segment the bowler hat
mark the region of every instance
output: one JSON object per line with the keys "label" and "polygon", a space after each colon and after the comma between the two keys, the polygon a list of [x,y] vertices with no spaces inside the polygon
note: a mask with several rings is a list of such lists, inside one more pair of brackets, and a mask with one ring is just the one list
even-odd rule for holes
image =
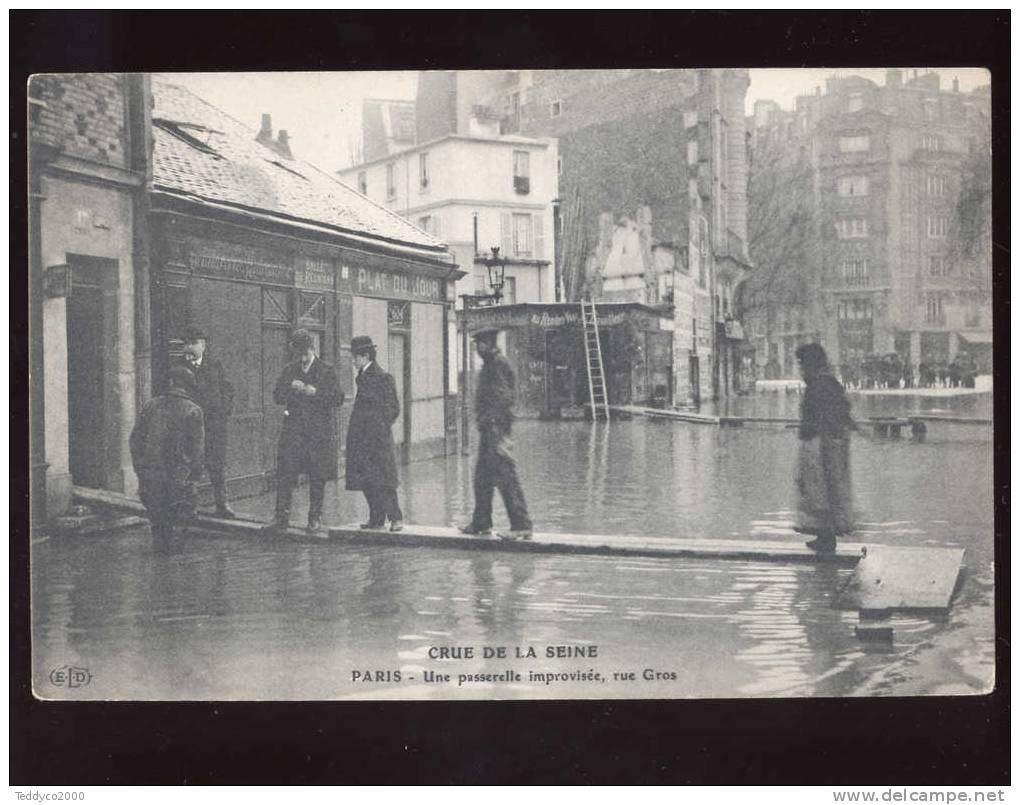
{"label": "bowler hat", "polygon": [[350,350],[353,353],[365,352],[375,348],[376,346],[373,342],[371,337],[366,335],[367,336],[356,336],[351,339]]}
{"label": "bowler hat", "polygon": [[303,328],[299,328],[294,330],[291,334],[290,339],[290,344],[295,347],[299,347],[307,349],[313,345],[313,340],[309,331]]}
{"label": "bowler hat", "polygon": [[204,331],[199,327],[193,325],[188,327],[184,330],[183,337],[183,341],[186,343],[192,343],[201,340],[207,340],[207,337]]}
{"label": "bowler hat", "polygon": [[498,328],[483,328],[472,333],[473,340],[490,341],[495,341],[496,338],[500,331]]}
{"label": "bowler hat", "polygon": [[195,390],[196,383],[194,374],[186,366],[176,365],[169,370],[169,381],[171,386],[191,391]]}

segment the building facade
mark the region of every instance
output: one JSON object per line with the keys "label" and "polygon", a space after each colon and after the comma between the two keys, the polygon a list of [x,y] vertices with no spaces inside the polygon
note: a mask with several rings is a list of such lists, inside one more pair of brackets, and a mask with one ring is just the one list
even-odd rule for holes
{"label": "building facade", "polygon": [[605,301],[633,301],[643,304],[672,306],[675,315],[673,397],[679,405],[736,392],[740,386],[742,332],[734,314],[733,299],[750,265],[746,250],[746,149],[743,105],[748,83],[746,70],[552,70],[544,71],[465,71],[428,77],[438,101],[424,114],[420,104],[418,126],[435,135],[472,113],[496,121],[504,134],[558,139],[557,287],[562,287],[564,301],[576,301],[586,296]]}
{"label": "building facade", "polygon": [[[818,286],[810,310],[786,310],[803,323],[798,339],[816,331],[835,365],[854,376],[869,357],[896,354],[912,378],[918,378],[920,365],[946,365],[964,353],[982,365],[990,362],[991,322],[991,242],[965,248],[967,219],[978,212],[969,201],[974,175],[990,164],[989,92],[986,86],[969,93],[943,87],[938,73],[904,75],[902,70],[888,70],[884,86],[857,76],[829,78],[825,92],[801,98],[793,114],[763,106],[755,127],[758,137],[778,123],[793,130],[786,142],[789,148],[808,152],[817,217],[814,277]],[[759,345],[759,366],[784,351],[781,331]],[[796,366],[783,359],[782,373],[789,376]]]}
{"label": "building facade", "polygon": [[73,484],[104,487],[132,494],[136,489],[128,441],[137,409],[149,396],[148,272],[146,195],[151,135],[148,128],[149,84],[145,75],[95,74],[33,76],[29,88],[30,271],[29,286],[32,514],[34,521],[64,513],[70,504]]}

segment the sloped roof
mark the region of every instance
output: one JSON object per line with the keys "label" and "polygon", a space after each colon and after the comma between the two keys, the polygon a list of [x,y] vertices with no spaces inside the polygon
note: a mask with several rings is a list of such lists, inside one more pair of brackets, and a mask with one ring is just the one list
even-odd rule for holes
{"label": "sloped roof", "polygon": [[154,151],[153,158],[153,189],[178,193],[300,222],[322,225],[354,234],[440,252],[446,251],[442,243],[396,214],[370,200],[327,173],[302,160],[287,160],[254,139],[258,133],[179,85],[154,77],[152,82]]}

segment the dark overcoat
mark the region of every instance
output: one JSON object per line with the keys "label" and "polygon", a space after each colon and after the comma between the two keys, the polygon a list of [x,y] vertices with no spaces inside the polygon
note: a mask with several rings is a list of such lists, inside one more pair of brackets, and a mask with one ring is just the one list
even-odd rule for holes
{"label": "dark overcoat", "polygon": [[400,414],[400,408],[394,378],[373,361],[358,374],[357,381],[357,392],[348,426],[346,445],[346,488],[350,490],[363,490],[367,488],[397,488],[398,482],[392,426]]}
{"label": "dark overcoat", "polygon": [[499,439],[510,435],[514,418],[513,407],[516,396],[515,375],[507,359],[498,351],[485,357],[479,376],[475,400],[475,411],[478,428],[483,437],[489,436]]}
{"label": "dark overcoat", "polygon": [[220,361],[210,356],[207,351],[199,367],[182,358],[182,364],[194,374],[196,383],[195,400],[201,408],[204,416],[205,430],[205,462],[210,471],[224,470],[226,462],[227,438],[227,428],[228,418],[233,408],[234,390]]}
{"label": "dark overcoat", "polygon": [[140,410],[130,437],[130,447],[133,465],[139,480],[139,492],[143,503],[153,515],[168,517],[194,509],[195,485],[201,476],[204,462],[204,431],[202,410],[184,390],[172,389],[166,393],[153,398]]}
{"label": "dark overcoat", "polygon": [[[274,401],[284,407],[284,418],[279,440],[278,457],[278,473],[294,476],[304,473],[314,480],[335,480],[338,451],[335,410],[344,400],[334,367],[316,358],[307,372],[303,372],[299,360],[285,366],[274,388]],[[294,379],[316,388],[316,393],[311,397],[290,387]]]}

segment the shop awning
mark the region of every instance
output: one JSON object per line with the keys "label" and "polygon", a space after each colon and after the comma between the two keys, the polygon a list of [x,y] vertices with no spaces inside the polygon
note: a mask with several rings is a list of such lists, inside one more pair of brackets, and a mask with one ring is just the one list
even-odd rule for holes
{"label": "shop awning", "polygon": [[969,344],[976,345],[991,345],[993,340],[991,331],[981,331],[973,332],[959,332],[958,336],[963,340]]}

